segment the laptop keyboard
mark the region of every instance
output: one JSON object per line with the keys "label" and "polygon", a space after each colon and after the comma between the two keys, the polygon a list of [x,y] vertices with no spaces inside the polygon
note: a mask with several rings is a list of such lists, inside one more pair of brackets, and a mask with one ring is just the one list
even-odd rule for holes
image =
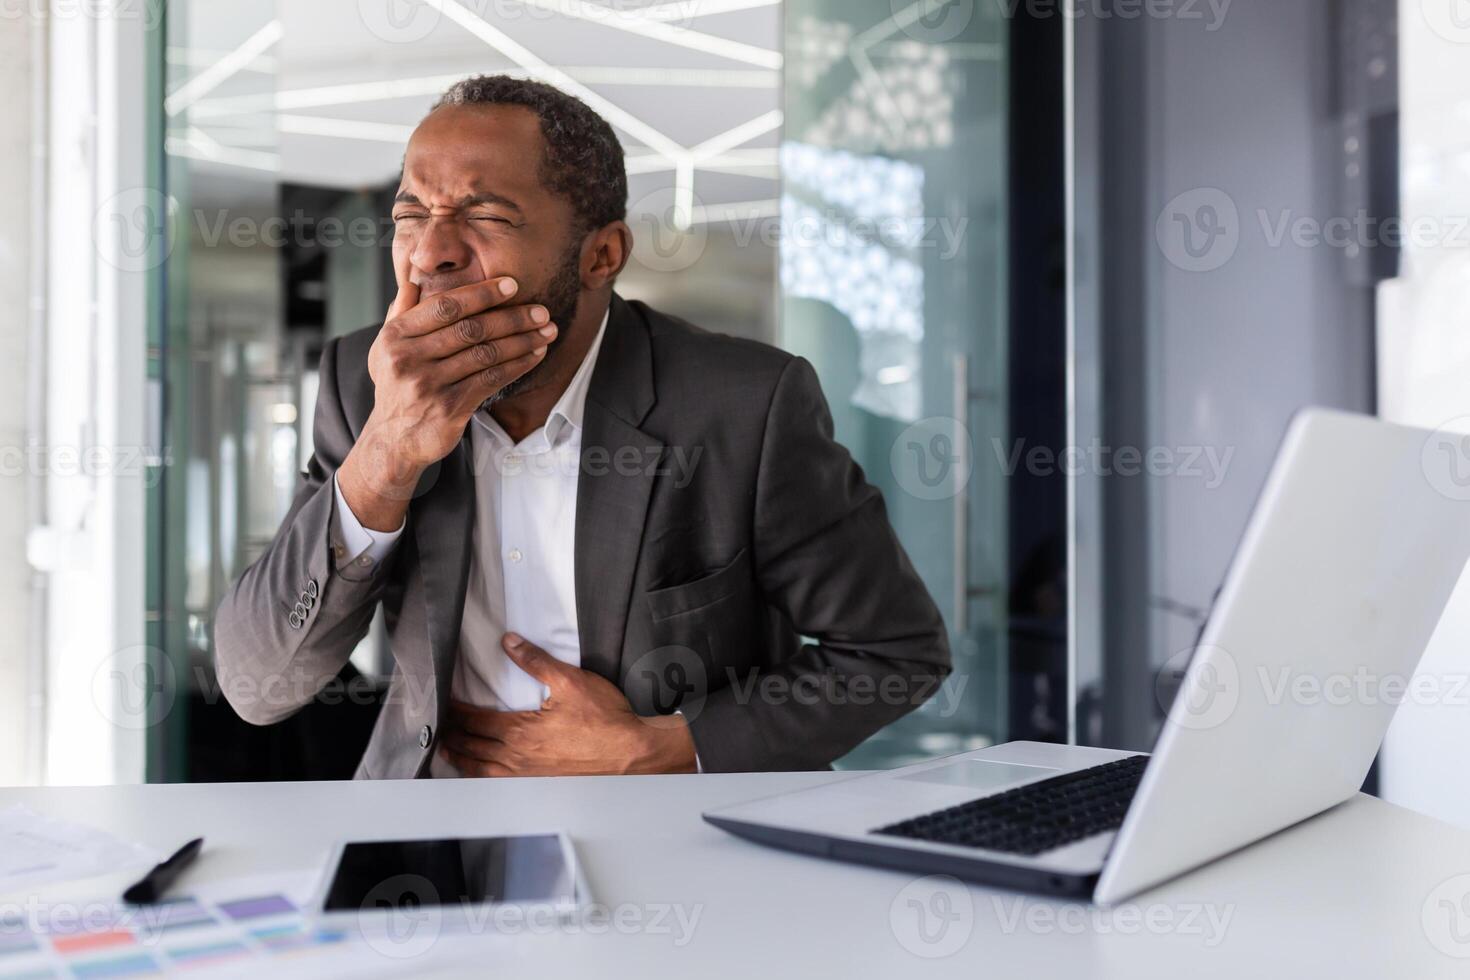
{"label": "laptop keyboard", "polygon": [[877,829],[873,833],[1022,855],[1036,855],[1106,831],[1118,830],[1140,782],[1148,757],[1137,756],[1052,778]]}

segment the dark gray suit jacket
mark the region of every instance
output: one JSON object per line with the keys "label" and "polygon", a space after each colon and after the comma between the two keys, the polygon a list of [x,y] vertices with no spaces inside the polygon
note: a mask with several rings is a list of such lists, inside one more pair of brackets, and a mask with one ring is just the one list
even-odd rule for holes
{"label": "dark gray suit jacket", "polygon": [[[616,296],[587,399],[576,515],[575,583],[582,666],[618,684],[641,715],[683,711],[706,772],[823,768],[931,695],[951,667],[944,625],[886,518],[882,497],[833,437],[830,416],[811,365],[778,349],[707,332]],[[335,497],[331,479],[369,416],[375,398],[366,358],[377,327],[330,342],[323,353],[314,428],[315,450],[289,513],[267,552],[241,575],[217,611],[216,667],[224,693],[244,719],[263,725],[292,715],[337,675],[382,604],[395,663],[388,697],[357,776],[400,779],[426,775],[449,697],[469,569],[474,489],[468,438],[423,477],[395,552],[378,569],[338,568],[328,543]]]}

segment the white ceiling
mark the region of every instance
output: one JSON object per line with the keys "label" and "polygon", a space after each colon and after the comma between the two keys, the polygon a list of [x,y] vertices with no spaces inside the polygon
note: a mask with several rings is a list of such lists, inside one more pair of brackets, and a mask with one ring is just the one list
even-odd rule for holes
{"label": "white ceiling", "polygon": [[168,87],[169,151],[192,159],[197,188],[234,184],[268,187],[280,180],[346,188],[374,186],[396,179],[407,135],[450,81],[465,75],[506,71],[542,78],[583,95],[616,126],[629,155],[631,204],[635,213],[671,207],[697,224],[720,213],[763,213],[777,195],[775,149],[779,140],[781,10],[778,0],[379,0],[280,0],[275,9],[197,0],[171,6]]}

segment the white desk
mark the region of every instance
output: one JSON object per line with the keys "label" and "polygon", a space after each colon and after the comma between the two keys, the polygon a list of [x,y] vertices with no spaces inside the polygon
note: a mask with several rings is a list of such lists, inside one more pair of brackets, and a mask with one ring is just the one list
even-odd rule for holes
{"label": "white desk", "polygon": [[[499,936],[487,941],[464,975],[567,978],[648,977],[742,978],[909,976],[1091,978],[1414,978],[1470,976],[1470,898],[1470,863],[1470,834],[1367,796],[1144,896],[1112,917],[1081,906],[969,887],[950,892],[948,928],[930,917],[927,945],[910,899],[931,903],[934,891],[911,876],[772,851],[728,836],[698,819],[702,809],[842,777],[839,773],[523,780],[175,785],[128,787],[0,790],[0,806],[18,803],[109,829],[167,852],[189,837],[205,834],[208,848],[183,883],[256,871],[321,865],[333,840],[346,836],[484,835],[561,828],[573,834],[598,901],[649,923],[657,910],[680,906],[697,921],[685,945],[671,917],[661,929],[632,934]],[[1439,900],[1465,901],[1458,935],[1449,931],[1451,909]],[[79,899],[97,894],[95,881],[71,885]],[[394,967],[407,976],[423,975],[410,961]],[[435,975],[460,971],[439,962]],[[920,955],[953,948],[944,959]]]}

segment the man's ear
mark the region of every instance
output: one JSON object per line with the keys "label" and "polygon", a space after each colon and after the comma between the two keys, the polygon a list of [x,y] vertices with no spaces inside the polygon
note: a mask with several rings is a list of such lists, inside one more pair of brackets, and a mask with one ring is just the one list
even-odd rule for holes
{"label": "man's ear", "polygon": [[582,259],[582,284],[585,289],[594,291],[611,285],[626,266],[632,251],[632,233],[630,227],[622,220],[610,223],[590,233],[584,241]]}

